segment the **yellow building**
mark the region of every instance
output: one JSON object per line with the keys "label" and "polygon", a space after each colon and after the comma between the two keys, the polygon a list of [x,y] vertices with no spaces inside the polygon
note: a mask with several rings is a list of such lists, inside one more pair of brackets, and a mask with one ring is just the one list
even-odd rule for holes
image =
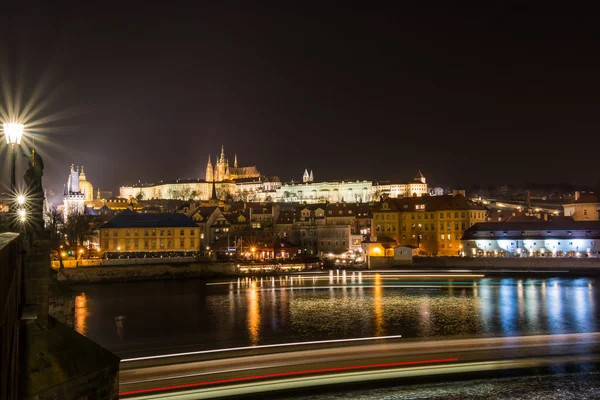
{"label": "yellow building", "polygon": [[426,255],[449,256],[457,256],[462,253],[461,240],[464,231],[478,222],[485,222],[487,212],[485,208],[468,202],[463,195],[429,196],[397,199],[389,198],[374,207],[371,233],[375,236],[385,236],[393,238],[398,245],[410,245],[418,247],[419,254]]}
{"label": "yellow building", "polygon": [[125,210],[99,228],[101,252],[122,253],[182,253],[200,251],[200,228],[193,220],[184,214],[178,213],[148,214],[139,214],[130,210]]}

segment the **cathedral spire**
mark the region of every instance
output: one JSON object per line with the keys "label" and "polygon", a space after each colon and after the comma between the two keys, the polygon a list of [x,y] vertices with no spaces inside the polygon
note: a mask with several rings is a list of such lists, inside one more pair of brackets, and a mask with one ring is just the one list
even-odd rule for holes
{"label": "cathedral spire", "polygon": [[220,160],[223,161],[225,160],[224,147],[224,145],[222,145]]}
{"label": "cathedral spire", "polygon": [[212,180],[214,180],[214,170],[211,161],[211,157],[209,154],[205,175],[205,180],[208,182]]}
{"label": "cathedral spire", "polygon": [[304,182],[308,182],[310,177],[309,176],[308,170],[306,169],[305,169],[302,180]]}
{"label": "cathedral spire", "polygon": [[234,154],[234,168],[236,168],[237,170],[238,167],[237,154]]}
{"label": "cathedral spire", "polygon": [[312,182],[314,181],[314,177],[313,172],[311,169],[309,177],[309,181]]}

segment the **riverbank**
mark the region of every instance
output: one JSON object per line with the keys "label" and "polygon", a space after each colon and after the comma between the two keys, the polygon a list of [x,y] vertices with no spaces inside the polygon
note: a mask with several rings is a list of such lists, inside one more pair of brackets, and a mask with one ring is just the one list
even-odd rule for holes
{"label": "riverbank", "polygon": [[59,281],[71,284],[80,283],[127,282],[132,281],[161,280],[167,280],[197,278],[228,277],[237,276],[235,264],[231,263],[192,263],[181,265],[158,264],[142,265],[114,266],[68,268],[55,270]]}
{"label": "riverbank", "polygon": [[[119,282],[154,280],[168,280],[206,278],[228,278],[242,276],[262,277],[294,274],[300,271],[253,271],[251,267],[244,272],[238,269],[235,263],[204,263],[200,262],[176,264],[171,263],[140,265],[142,264],[129,265],[86,267],[56,269],[57,279],[68,284],[83,283]],[[395,265],[387,265],[382,268],[372,268],[371,270],[395,270],[401,269],[405,272],[427,270],[433,272],[448,272],[452,269],[465,270],[484,273],[488,275],[504,275],[509,274],[530,275],[548,274],[567,275],[596,276],[600,275],[600,259],[582,259],[498,258],[427,257],[415,257],[412,264]],[[348,271],[361,271],[366,272],[370,270],[352,269],[348,268]]]}

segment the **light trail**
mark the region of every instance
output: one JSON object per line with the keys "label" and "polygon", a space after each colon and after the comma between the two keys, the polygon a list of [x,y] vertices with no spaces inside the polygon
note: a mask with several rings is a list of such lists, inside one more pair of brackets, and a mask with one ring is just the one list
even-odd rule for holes
{"label": "light trail", "polygon": [[320,387],[352,383],[379,381],[393,379],[407,379],[417,377],[426,377],[453,374],[498,371],[521,368],[536,368],[549,366],[558,362],[573,363],[595,362],[599,359],[594,356],[577,356],[573,357],[543,358],[535,358],[493,361],[484,361],[446,364],[445,363],[410,367],[392,368],[380,370],[364,370],[343,372],[336,374],[313,375],[292,377],[273,381],[249,381],[230,386],[226,385],[195,388],[188,391],[166,392],[157,392],[139,395],[132,398],[142,400],[174,399],[181,400],[190,400],[224,398],[233,398],[234,396],[263,394],[266,399],[269,393]]}
{"label": "light trail", "polygon": [[389,368],[403,366],[407,366],[444,363],[458,361],[458,358],[447,358],[443,359],[436,359],[387,363],[372,364],[364,365],[357,365],[342,367],[329,368],[294,371],[267,374],[233,378],[199,382],[150,388],[120,392],[119,396],[125,396],[158,392],[182,389],[187,389],[205,386],[243,382],[275,378],[279,378],[315,374],[324,374],[332,372],[344,372],[356,370],[365,370],[377,368]]}
{"label": "light trail", "polygon": [[232,348],[217,349],[180,353],[167,354],[163,355],[141,357],[125,359],[121,359],[121,363],[124,363],[136,361],[150,360],[186,356],[227,352],[245,350],[251,350],[267,348],[272,348],[296,346],[302,346],[320,344],[327,344],[351,342],[355,342],[377,340],[397,339],[402,338],[402,335],[391,335],[389,336],[383,336],[360,338],[339,339],[303,342],[295,342],[253,346],[247,346]]}

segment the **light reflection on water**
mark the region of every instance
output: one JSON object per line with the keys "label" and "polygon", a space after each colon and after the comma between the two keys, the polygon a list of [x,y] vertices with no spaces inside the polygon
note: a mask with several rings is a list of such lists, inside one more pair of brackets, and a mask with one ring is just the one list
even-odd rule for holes
{"label": "light reflection on water", "polygon": [[[596,304],[600,295],[593,281],[585,279],[513,280],[483,279],[476,281],[452,283],[438,279],[416,282],[414,278],[401,280],[381,274],[370,274],[337,272],[318,276],[307,275],[234,280],[224,285],[206,286],[202,281],[153,282],[106,285],[87,285],[79,287],[81,293],[76,297],[75,326],[77,330],[118,353],[136,348],[152,349],[170,343],[207,348],[253,345],[281,342],[387,335],[401,335],[406,338],[495,336],[596,331],[598,327]],[[413,281],[416,287],[393,286]]]}

